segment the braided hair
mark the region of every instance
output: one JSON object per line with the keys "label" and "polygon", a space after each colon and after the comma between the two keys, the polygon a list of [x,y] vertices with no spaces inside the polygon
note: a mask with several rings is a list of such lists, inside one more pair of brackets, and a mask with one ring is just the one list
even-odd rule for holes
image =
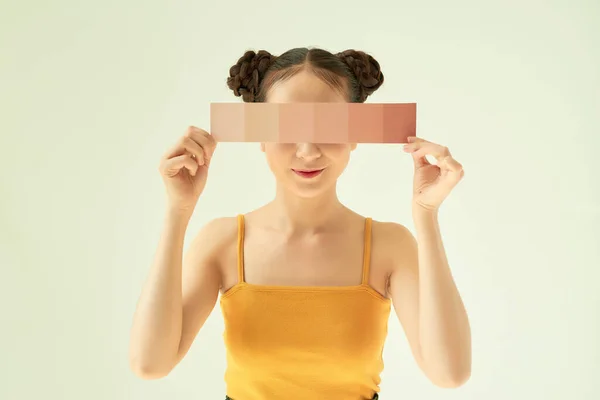
{"label": "braided hair", "polygon": [[264,102],[269,89],[275,82],[287,79],[307,67],[332,87],[348,95],[350,102],[362,103],[383,84],[384,78],[378,62],[370,55],[364,52],[355,50],[348,50],[335,54],[322,49],[294,48],[277,57],[264,50],[254,51],[246,51],[230,69],[227,84],[235,96],[242,97],[244,102]]}

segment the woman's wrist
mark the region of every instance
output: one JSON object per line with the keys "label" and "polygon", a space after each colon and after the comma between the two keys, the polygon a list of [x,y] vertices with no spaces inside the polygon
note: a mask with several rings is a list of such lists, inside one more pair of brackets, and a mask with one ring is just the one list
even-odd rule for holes
{"label": "woman's wrist", "polygon": [[172,207],[168,206],[165,215],[166,222],[170,225],[183,227],[184,229],[188,227],[187,226],[190,220],[194,210],[184,209],[176,207]]}

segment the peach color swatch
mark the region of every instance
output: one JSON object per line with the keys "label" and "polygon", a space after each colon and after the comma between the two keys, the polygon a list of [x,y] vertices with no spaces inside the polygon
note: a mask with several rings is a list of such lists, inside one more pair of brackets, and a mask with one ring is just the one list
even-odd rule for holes
{"label": "peach color swatch", "polygon": [[416,136],[416,103],[211,103],[211,117],[210,132],[218,142],[243,142],[312,143],[407,143],[407,136]]}

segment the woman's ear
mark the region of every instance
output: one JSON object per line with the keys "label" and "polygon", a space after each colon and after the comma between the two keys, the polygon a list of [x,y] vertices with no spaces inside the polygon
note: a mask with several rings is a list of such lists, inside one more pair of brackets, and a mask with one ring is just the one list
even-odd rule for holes
{"label": "woman's ear", "polygon": [[260,148],[262,152],[265,152],[265,143],[260,143]]}

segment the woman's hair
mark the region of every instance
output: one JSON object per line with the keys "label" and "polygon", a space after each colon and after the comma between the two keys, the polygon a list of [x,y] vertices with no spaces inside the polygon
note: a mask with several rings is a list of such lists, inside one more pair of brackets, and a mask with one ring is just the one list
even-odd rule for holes
{"label": "woman's hair", "polygon": [[227,84],[237,97],[241,96],[244,102],[264,102],[267,93],[274,83],[287,80],[302,70],[308,70],[334,89],[348,96],[350,102],[362,103],[376,90],[383,84],[384,78],[378,62],[371,56],[361,51],[349,50],[334,54],[322,49],[294,48],[277,57],[264,50],[256,51],[247,51],[230,69]]}

